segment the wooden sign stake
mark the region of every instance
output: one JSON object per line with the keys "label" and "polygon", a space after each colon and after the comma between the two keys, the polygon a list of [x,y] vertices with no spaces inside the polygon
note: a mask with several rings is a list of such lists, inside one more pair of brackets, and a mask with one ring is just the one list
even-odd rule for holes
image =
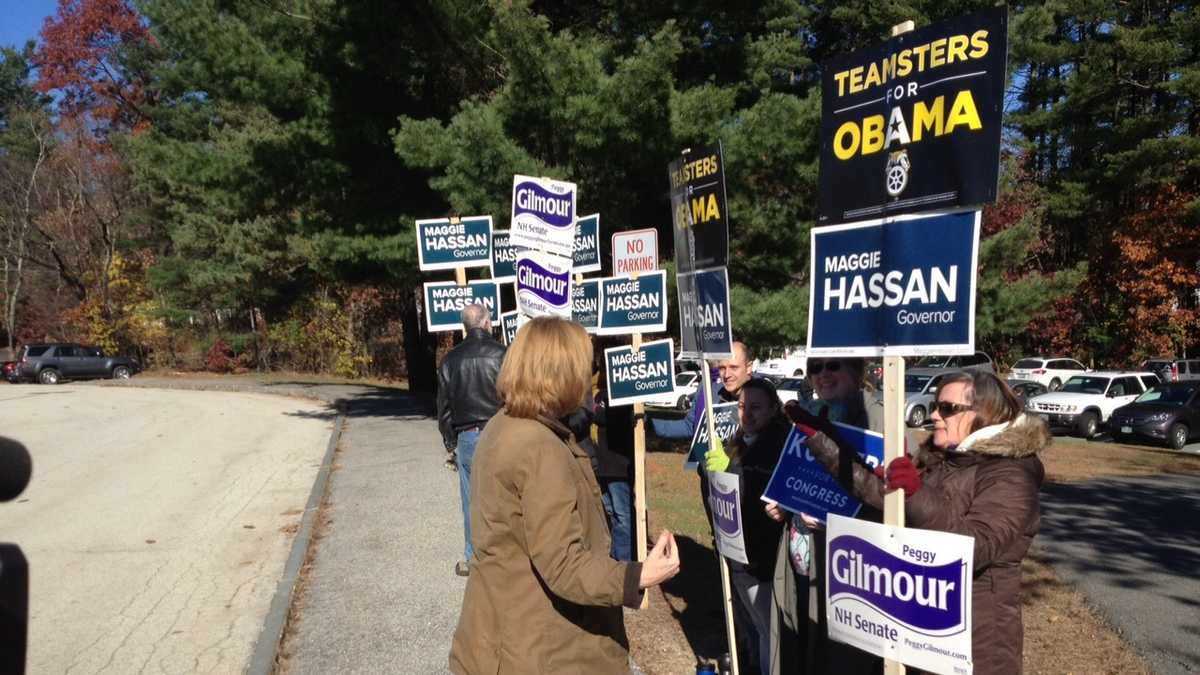
{"label": "wooden sign stake", "polygon": [[[644,562],[647,555],[647,497],[645,475],[646,444],[645,433],[645,403],[634,403],[634,493],[636,546],[636,561]],[[632,335],[632,346],[635,351],[641,348],[642,334],[638,332]],[[641,609],[649,607],[649,593],[642,595]],[[636,271],[631,277],[637,279]]]}
{"label": "wooden sign stake", "polygon": [[[725,557],[721,555],[718,547],[717,554],[720,570],[727,638],[732,670],[733,675],[738,675],[739,671],[729,568]],[[710,365],[707,359],[702,359],[701,363],[703,371],[701,375],[705,400],[704,416],[707,422],[709,438],[709,448],[712,448],[716,438],[715,423],[713,408],[713,396]]]}
{"label": "wooden sign stake", "polygon": [[[888,466],[892,460],[904,454],[905,436],[906,430],[904,417],[905,399],[905,362],[902,356],[885,356],[883,360],[884,380],[884,467]],[[884,525],[904,527],[905,523],[904,502],[904,493],[900,489],[884,495]],[[906,671],[904,664],[893,659],[884,659],[884,675],[904,675]],[[911,19],[892,27],[891,32],[892,37],[914,30],[916,24]]]}

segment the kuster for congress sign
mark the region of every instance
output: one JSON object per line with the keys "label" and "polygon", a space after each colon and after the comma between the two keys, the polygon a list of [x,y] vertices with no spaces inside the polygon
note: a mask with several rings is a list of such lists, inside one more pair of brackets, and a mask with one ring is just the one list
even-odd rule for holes
{"label": "kuster for congress sign", "polygon": [[855,224],[813,228],[811,236],[811,268],[808,355],[813,356],[905,356],[931,354],[973,353],[976,279],[980,221],[979,210],[925,216],[910,215]]}

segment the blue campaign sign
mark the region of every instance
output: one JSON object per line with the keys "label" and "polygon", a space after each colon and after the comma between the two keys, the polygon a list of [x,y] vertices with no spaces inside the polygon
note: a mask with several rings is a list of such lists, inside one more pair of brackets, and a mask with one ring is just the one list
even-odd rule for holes
{"label": "blue campaign sign", "polygon": [[666,330],[667,314],[666,287],[666,272],[661,270],[640,275],[636,279],[628,276],[609,277],[600,280],[601,313],[598,334],[607,335],[662,332]]}
{"label": "blue campaign sign", "polygon": [[576,221],[573,250],[573,258],[572,273],[580,274],[601,270],[599,235],[599,214],[592,214],[580,218]]}
{"label": "blue campaign sign", "polygon": [[[728,449],[729,443],[740,426],[737,402],[732,402],[713,405],[714,419],[714,426],[717,434]],[[684,470],[694,470],[703,459],[709,448],[709,437],[707,419],[707,409],[698,418],[689,453],[685,459]]]}
{"label": "blue campaign sign", "polygon": [[811,237],[811,268],[808,352],[809,356],[911,356],[929,354],[974,353],[976,275],[980,225],[980,210],[920,216],[914,215],[813,229]]}
{"label": "blue campaign sign", "polygon": [[432,332],[462,330],[461,311],[468,303],[482,303],[488,308],[493,323],[498,322],[500,304],[498,284],[490,280],[477,280],[469,282],[467,286],[459,286],[454,282],[428,282],[424,284],[425,311],[428,330]]}
{"label": "blue campaign sign", "polygon": [[[805,443],[807,436],[794,427],[787,439],[771,479],[762,498],[776,502],[783,508],[796,513],[802,512],[824,522],[830,513],[851,517],[856,515],[861,506],[860,502],[843,490],[832,475],[812,455]],[[872,468],[883,462],[883,435],[844,424],[835,423],[843,439]]]}
{"label": "blue campaign sign", "polygon": [[606,349],[604,353],[609,404],[615,406],[643,402],[674,392],[674,353],[672,340],[666,339],[644,343],[636,351],[631,345]]}
{"label": "blue campaign sign", "polygon": [[419,263],[419,269],[425,271],[489,266],[491,257],[492,216],[479,216],[452,220],[446,218],[417,220],[415,224]]}
{"label": "blue campaign sign", "polygon": [[583,326],[588,333],[595,333],[599,324],[600,286],[599,280],[593,279],[579,281],[572,285],[572,320]]}
{"label": "blue campaign sign", "polygon": [[496,230],[492,232],[491,243],[491,252],[490,265],[491,279],[497,282],[516,282],[516,273],[515,266],[517,254],[524,249],[511,243],[509,230]]}
{"label": "blue campaign sign", "polygon": [[727,269],[723,267],[696,272],[677,274],[680,314],[681,345],[680,356],[686,358],[732,358],[732,332],[729,287]]}
{"label": "blue campaign sign", "polygon": [[518,319],[518,312],[515,310],[501,314],[500,321],[500,330],[503,343],[507,346],[512,344],[514,340],[519,326]]}

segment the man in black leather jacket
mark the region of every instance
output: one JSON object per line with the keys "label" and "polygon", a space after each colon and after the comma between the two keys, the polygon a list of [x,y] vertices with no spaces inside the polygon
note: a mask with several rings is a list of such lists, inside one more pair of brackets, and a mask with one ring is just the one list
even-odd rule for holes
{"label": "man in black leather jacket", "polygon": [[456,564],[455,571],[461,576],[467,576],[473,553],[471,539],[469,498],[471,465],[478,437],[484,426],[501,406],[495,385],[506,349],[491,337],[491,321],[487,308],[481,304],[470,304],[463,308],[461,315],[467,334],[466,339],[447,354],[439,368],[438,407],[439,427],[447,451],[454,450],[459,477],[465,541],[465,560]]}

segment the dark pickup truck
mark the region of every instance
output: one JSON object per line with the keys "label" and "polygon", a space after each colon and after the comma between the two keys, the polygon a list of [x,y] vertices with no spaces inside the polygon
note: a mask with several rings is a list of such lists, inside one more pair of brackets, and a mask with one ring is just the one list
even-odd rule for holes
{"label": "dark pickup truck", "polygon": [[55,384],[65,379],[83,379],[102,378],[127,379],[140,370],[136,361],[123,357],[107,356],[98,348],[69,343],[50,343],[46,344],[29,344],[23,348],[18,364],[18,376],[21,380],[34,381],[46,384]]}

